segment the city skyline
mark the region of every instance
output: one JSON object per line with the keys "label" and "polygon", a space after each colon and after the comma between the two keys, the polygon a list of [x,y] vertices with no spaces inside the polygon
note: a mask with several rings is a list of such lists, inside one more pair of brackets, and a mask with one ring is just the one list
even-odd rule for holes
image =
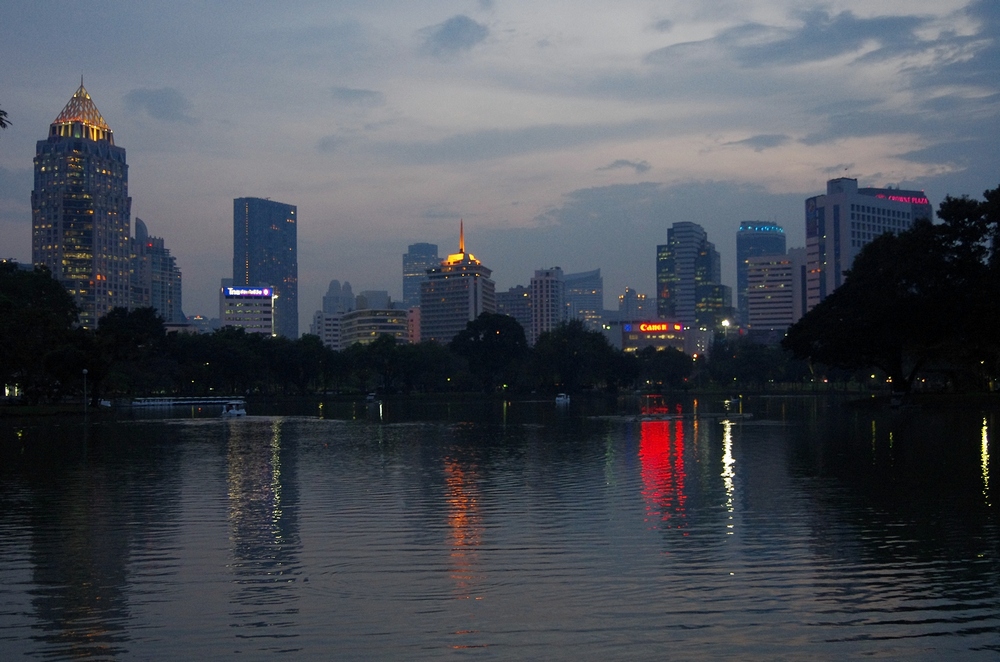
{"label": "city skyline", "polygon": [[[935,208],[946,194],[976,196],[997,185],[996,135],[1000,17],[988,2],[841,2],[806,10],[777,1],[711,8],[648,2],[573,5],[479,2],[379,3],[244,5],[235,12],[213,3],[163,12],[151,7],[107,1],[99,11],[63,1],[10,9],[0,30],[0,52],[6,60],[0,104],[13,124],[0,135],[0,247],[4,256],[30,262],[31,160],[35,144],[83,74],[89,91],[129,155],[132,214],[148,220],[167,241],[184,275],[185,313],[212,315],[228,252],[231,199],[251,195],[295,202],[300,212],[300,325],[319,305],[330,278],[348,279],[359,289],[384,289],[400,300],[399,256],[409,243],[426,242],[451,247],[459,217],[483,261],[494,268],[498,291],[527,282],[534,270],[559,264],[567,273],[601,267],[607,303],[628,287],[651,296],[655,291],[655,248],[675,221],[700,223],[723,256],[723,283],[734,286],[735,234],[739,221],[754,218],[786,227],[789,247],[805,246],[803,200],[822,193],[827,179],[855,176],[863,186],[925,189]],[[85,52],[51,26],[71,21],[77,34],[129,34],[142,49],[114,39],[91,39]]]}

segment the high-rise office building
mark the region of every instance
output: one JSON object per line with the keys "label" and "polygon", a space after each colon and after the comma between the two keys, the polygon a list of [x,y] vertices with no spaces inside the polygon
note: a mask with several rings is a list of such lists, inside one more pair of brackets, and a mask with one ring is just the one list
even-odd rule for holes
{"label": "high-rise office building", "polygon": [[548,269],[536,270],[529,284],[530,290],[532,321],[527,340],[530,345],[534,345],[542,334],[553,330],[566,320],[566,311],[564,295],[565,286],[563,280],[563,272],[558,266]]}
{"label": "high-rise office building", "polygon": [[522,285],[517,285],[504,292],[496,292],[496,304],[497,312],[514,318],[521,326],[525,333],[526,340],[530,335],[532,316],[531,292],[529,288]]}
{"label": "high-rise office building", "polygon": [[323,305],[322,312],[329,314],[341,314],[354,309],[356,305],[356,299],[349,282],[345,281],[342,286],[338,280],[332,280],[329,285],[327,293],[323,297]]}
{"label": "high-rise office building", "polygon": [[907,230],[919,219],[933,219],[933,209],[924,192],[889,188],[858,188],[857,179],[840,178],[827,181],[827,194],[808,198],[805,203],[807,263],[807,299],[810,310],[843,283],[844,275],[862,248],[876,237],[886,232],[897,233]]}
{"label": "high-rise office building", "polygon": [[465,252],[464,239],[464,227],[460,226],[459,252],[450,255],[438,265],[429,270],[427,279],[421,283],[420,316],[421,341],[432,341],[447,344],[459,333],[465,330],[467,323],[474,320],[484,312],[496,312],[495,285],[490,278],[492,271],[486,267],[473,255]]}
{"label": "high-rise office building", "polygon": [[128,169],[125,150],[114,144],[113,133],[96,107],[82,83],[50,126],[48,137],[37,142],[34,163],[34,188],[32,192],[32,260],[35,265],[45,265],[74,298],[80,310],[79,321],[84,328],[96,328],[98,319],[116,307],[128,307],[130,302],[131,199],[128,194]]}
{"label": "high-rise office building", "polygon": [[657,314],[659,318],[680,322],[686,325],[713,329],[723,319],[732,315],[730,288],[721,284],[721,259],[713,244],[708,241],[706,232],[700,225],[689,222],[678,222],[668,229],[668,243],[657,247]]}
{"label": "high-rise office building", "polygon": [[751,257],[770,255],[784,255],[786,251],[786,237],[784,228],[776,224],[757,221],[742,221],[736,236],[736,260],[737,308],[740,322],[744,324],[748,323],[747,293],[748,287],[748,262]]}
{"label": "high-rise office building", "polygon": [[806,310],[805,274],[806,270],[806,248],[789,249],[786,254],[753,256],[748,259],[748,322],[752,336],[759,336],[763,332],[781,332],[774,340],[780,340],[789,327],[800,319]]}
{"label": "high-rise office building", "polygon": [[417,243],[408,246],[408,252],[402,256],[403,282],[403,301],[407,307],[420,306],[420,283],[427,279],[427,271],[440,265],[440,259],[438,255],[438,246],[430,243]]}
{"label": "high-rise office building", "polygon": [[182,311],[182,275],[176,264],[176,260],[165,246],[163,238],[150,236],[146,224],[138,217],[135,222],[135,235],[132,242],[130,284],[131,288],[131,308],[153,307],[157,313],[167,324],[186,324],[186,318]]}
{"label": "high-rise office building", "polygon": [[648,309],[647,298],[645,294],[639,293],[630,287],[626,287],[624,293],[618,297],[618,304],[617,319],[621,321],[632,321],[645,319],[652,316],[652,311]]}
{"label": "high-rise office building", "polygon": [[295,206],[260,198],[247,197],[234,199],[233,285],[245,287],[272,287],[276,297],[274,309],[274,333],[293,339],[298,337],[297,268],[297,210]]}
{"label": "high-rise office building", "polygon": [[564,275],[564,297],[567,309],[567,319],[581,320],[589,330],[599,331],[601,327],[604,307],[603,280],[599,269],[591,271]]}

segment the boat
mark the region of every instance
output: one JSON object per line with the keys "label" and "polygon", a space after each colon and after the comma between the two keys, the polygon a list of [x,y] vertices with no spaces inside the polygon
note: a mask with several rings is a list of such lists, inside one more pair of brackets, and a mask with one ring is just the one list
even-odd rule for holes
{"label": "boat", "polygon": [[565,393],[558,393],[555,399],[555,403],[558,405],[570,405],[570,396]]}
{"label": "boat", "polygon": [[247,414],[244,400],[232,400],[225,403],[223,407],[222,414],[224,416],[246,416]]}

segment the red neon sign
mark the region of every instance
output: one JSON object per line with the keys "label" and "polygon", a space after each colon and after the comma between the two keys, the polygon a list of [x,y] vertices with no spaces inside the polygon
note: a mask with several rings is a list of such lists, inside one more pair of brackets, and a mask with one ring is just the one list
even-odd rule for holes
{"label": "red neon sign", "polygon": [[639,331],[647,333],[670,331],[672,330],[677,331],[681,331],[683,327],[678,323],[639,323]]}
{"label": "red neon sign", "polygon": [[881,199],[887,199],[891,201],[924,205],[929,204],[928,198],[915,196],[902,196],[892,195],[878,194],[874,197]]}

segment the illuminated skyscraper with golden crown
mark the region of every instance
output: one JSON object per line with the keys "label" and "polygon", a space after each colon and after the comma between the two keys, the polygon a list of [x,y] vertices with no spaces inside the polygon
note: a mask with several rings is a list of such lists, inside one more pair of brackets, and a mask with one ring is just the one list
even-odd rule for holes
{"label": "illuminated skyscraper with golden crown", "polygon": [[80,323],[87,328],[95,328],[99,318],[115,307],[130,307],[129,263],[130,253],[130,219],[131,199],[128,194],[128,169],[125,150],[115,145],[112,132],[82,84],[51,125],[48,137],[37,142],[34,164],[34,189],[32,193],[32,260],[34,264],[46,266],[74,297],[80,309]]}
{"label": "illuminated skyscraper with golden crown", "polygon": [[435,341],[446,345],[460,332],[465,330],[466,324],[485,312],[494,313],[496,309],[495,284],[490,278],[492,272],[471,254],[465,252],[464,239],[464,227],[460,225],[459,253],[450,255],[437,266],[427,270],[427,279],[420,283],[420,332],[422,341]]}

